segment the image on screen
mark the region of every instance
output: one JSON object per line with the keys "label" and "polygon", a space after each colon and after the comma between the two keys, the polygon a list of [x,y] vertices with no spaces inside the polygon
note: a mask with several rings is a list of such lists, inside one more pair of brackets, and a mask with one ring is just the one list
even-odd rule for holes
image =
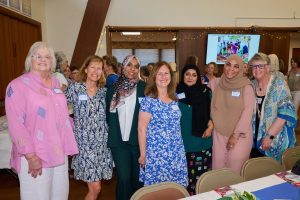
{"label": "image on screen", "polygon": [[256,53],[258,52],[259,40],[259,35],[232,34],[209,34],[208,37],[207,56],[206,63],[213,62],[215,62],[219,64],[225,63],[225,62],[230,55],[235,54],[239,55],[243,60],[244,62],[248,62],[251,57]]}

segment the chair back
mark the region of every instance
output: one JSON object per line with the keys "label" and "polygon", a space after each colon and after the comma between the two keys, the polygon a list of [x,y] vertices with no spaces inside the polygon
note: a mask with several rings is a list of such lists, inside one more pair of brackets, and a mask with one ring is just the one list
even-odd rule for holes
{"label": "chair back", "polygon": [[187,190],[182,186],[176,183],[170,182],[161,182],[163,183],[154,184],[149,186],[145,186],[136,191],[133,195],[130,200],[176,200],[182,198],[184,198],[190,196]]}
{"label": "chair back", "polygon": [[213,190],[214,189],[231,185],[239,183],[244,181],[242,177],[238,174],[228,168],[222,168],[220,169],[212,170],[204,173],[200,176],[196,184],[196,194],[197,194]]}
{"label": "chair back", "polygon": [[259,178],[266,176],[271,175],[278,172],[284,171],[283,166],[278,162],[272,158],[268,157],[260,157],[256,158],[252,158],[248,160],[243,164],[241,172],[242,177],[247,181]]}
{"label": "chair back", "polygon": [[286,149],[282,156],[282,162],[283,166],[286,171],[289,170],[293,169],[292,168],[295,164],[300,158],[300,146],[295,146],[297,147],[294,147]]}

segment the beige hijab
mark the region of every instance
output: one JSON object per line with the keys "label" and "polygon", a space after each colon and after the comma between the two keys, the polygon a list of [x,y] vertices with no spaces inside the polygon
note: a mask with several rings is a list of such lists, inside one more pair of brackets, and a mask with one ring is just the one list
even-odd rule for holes
{"label": "beige hijab", "polygon": [[251,84],[248,78],[243,76],[243,62],[242,58],[237,55],[232,55],[227,59],[227,63],[234,59],[238,63],[239,67],[239,72],[237,76],[231,79],[229,79],[223,74],[213,94],[211,106],[211,115],[215,128],[220,135],[228,136],[232,135],[239,119],[240,119],[244,106],[243,90],[245,86]]}

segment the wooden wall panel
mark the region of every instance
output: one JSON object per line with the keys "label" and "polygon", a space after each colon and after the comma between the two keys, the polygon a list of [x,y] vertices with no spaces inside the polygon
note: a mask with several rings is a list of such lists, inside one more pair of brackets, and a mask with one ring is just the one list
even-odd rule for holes
{"label": "wooden wall panel", "polygon": [[0,100],[4,100],[5,94],[5,90],[7,85],[13,78],[13,72],[12,68],[13,58],[13,53],[12,38],[10,37],[9,26],[10,18],[4,15],[0,14],[0,65]]}
{"label": "wooden wall panel", "polygon": [[4,115],[4,105],[5,91],[7,86],[10,81],[19,76],[24,72],[24,66],[25,58],[31,45],[36,41],[40,41],[42,37],[41,32],[41,24],[38,22],[7,9],[0,6],[0,115]]}
{"label": "wooden wall panel", "polygon": [[180,75],[185,63],[186,58],[191,55],[196,55],[199,59],[200,72],[201,71],[203,71],[203,67],[205,63],[206,49],[206,36],[208,35],[203,35],[203,37],[198,37],[199,35],[199,31],[181,30],[182,31],[178,31],[177,35],[176,48],[176,60],[177,66],[179,70]]}

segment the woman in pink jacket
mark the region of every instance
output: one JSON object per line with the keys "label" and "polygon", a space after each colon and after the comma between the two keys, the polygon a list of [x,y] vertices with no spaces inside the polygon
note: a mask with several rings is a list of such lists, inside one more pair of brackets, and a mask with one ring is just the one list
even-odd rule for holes
{"label": "woman in pink jacket", "polygon": [[73,131],[69,119],[67,105],[65,96],[60,89],[58,80],[52,76],[55,66],[56,61],[52,49],[42,42],[36,42],[31,47],[25,61],[25,73],[19,77],[10,82],[6,91],[5,105],[10,135],[13,143],[13,147],[11,161],[11,167],[17,171],[19,178],[21,199],[26,200],[44,199],[67,200],[69,190],[68,167],[68,161],[67,156],[78,153],[78,150]]}

